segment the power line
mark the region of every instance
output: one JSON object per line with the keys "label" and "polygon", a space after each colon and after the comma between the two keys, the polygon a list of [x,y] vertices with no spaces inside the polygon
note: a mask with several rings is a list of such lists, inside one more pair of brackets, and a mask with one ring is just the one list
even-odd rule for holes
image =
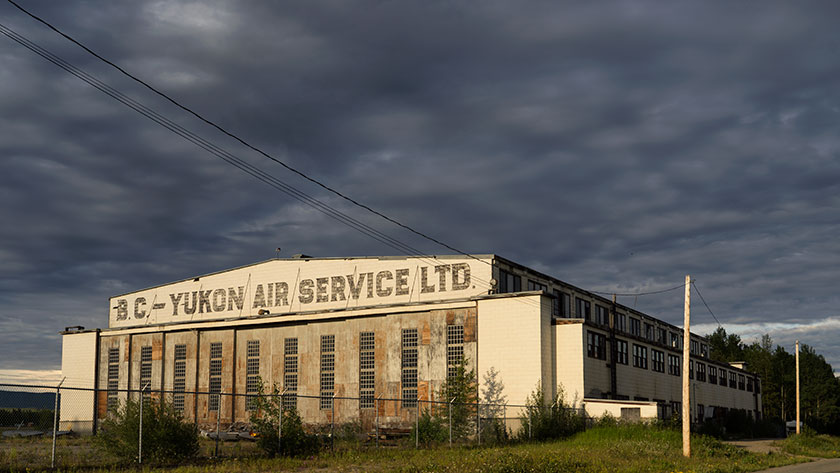
{"label": "power line", "polygon": [[703,297],[699,289],[693,280],[690,282],[697,292],[698,295],[705,306],[714,319],[717,323],[720,328],[721,324]]}
{"label": "power line", "polygon": [[626,296],[630,297],[637,296],[642,296],[658,294],[673,291],[685,287],[684,283],[679,285],[671,288],[660,290],[647,292],[629,293],[617,293],[611,292],[591,291],[587,291],[599,295],[605,295]]}
{"label": "power line", "polygon": [[[0,32],[31,51],[133,110],[229,164],[276,189],[342,223],[400,252],[431,264],[435,264],[436,258],[428,259],[419,250],[392,237],[301,191],[194,133],[148,107],[124,94],[95,77],[0,23]],[[490,286],[490,281],[477,276],[472,277],[478,282]],[[466,255],[478,261],[487,262],[472,255]],[[529,301],[521,301],[537,305]]]}
{"label": "power line", "polygon": [[185,111],[230,137],[252,150],[282,166],[292,172],[349,202],[378,216],[408,231],[457,253],[484,263],[489,263],[454,247],[442,241],[398,221],[350,197],[276,158],[248,142],[209,119],[167,95],[143,80],[128,72],[118,65],[100,55],[40,17],[30,12],[12,0],[7,1],[29,16],[78,46],[98,59],[113,67],[123,74]]}

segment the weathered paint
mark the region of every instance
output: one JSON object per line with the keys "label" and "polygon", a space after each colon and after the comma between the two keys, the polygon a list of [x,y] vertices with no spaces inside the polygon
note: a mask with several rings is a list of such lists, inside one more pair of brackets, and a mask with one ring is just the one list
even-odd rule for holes
{"label": "weathered paint", "polygon": [[486,293],[490,290],[491,268],[489,259],[446,257],[419,257],[396,259],[357,258],[353,259],[295,259],[273,260],[110,298],[110,327],[114,328],[255,316],[266,314],[281,314],[315,310],[329,310],[430,301],[462,299]]}

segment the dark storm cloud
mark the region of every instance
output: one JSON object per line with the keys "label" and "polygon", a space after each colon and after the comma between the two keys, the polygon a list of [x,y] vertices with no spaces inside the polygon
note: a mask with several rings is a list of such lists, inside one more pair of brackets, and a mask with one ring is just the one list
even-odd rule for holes
{"label": "dark storm cloud", "polygon": [[[811,324],[837,316],[836,276],[840,165],[835,127],[840,111],[840,39],[835,32],[836,4],[635,2],[564,3],[550,2],[460,4],[448,2],[282,2],[160,2],[26,2],[26,6],[113,60],[278,157],[358,199],[468,252],[495,252],[587,288],[631,292],[675,286],[690,272],[721,321],[748,325],[771,321]],[[60,358],[57,331],[67,325],[104,326],[107,297],[121,292],[272,257],[275,249],[319,255],[398,254],[394,250],[354,231],[247,176],[143,118],[4,37],[0,47],[0,141],[3,223],[0,232],[0,345],[5,369],[55,369]],[[236,145],[3,3],[0,18],[7,25],[169,117],[315,196],[429,253],[449,252],[368,216]],[[681,323],[681,292],[621,300],[674,323]],[[840,366],[840,350],[815,340],[815,347]],[[698,323],[714,323],[698,302],[694,300]]]}

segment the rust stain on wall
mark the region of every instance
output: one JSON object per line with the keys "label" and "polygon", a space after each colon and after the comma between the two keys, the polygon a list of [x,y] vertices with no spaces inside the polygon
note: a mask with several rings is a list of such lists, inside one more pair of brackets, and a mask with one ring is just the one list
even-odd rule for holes
{"label": "rust stain on wall", "polygon": [[467,309],[464,324],[464,342],[475,342],[477,334],[477,320],[476,313],[475,309]]}

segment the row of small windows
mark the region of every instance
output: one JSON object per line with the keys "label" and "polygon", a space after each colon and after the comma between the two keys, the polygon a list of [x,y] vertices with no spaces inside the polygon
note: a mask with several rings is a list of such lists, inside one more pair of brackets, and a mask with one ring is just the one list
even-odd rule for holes
{"label": "row of small windows", "polygon": [[[402,329],[401,336],[401,371],[403,407],[415,407],[418,399],[418,360],[419,336],[418,329]],[[359,333],[359,386],[360,408],[373,408],[375,387],[375,334],[371,331]],[[320,409],[331,409],[335,390],[335,335],[322,335],[320,341]],[[283,366],[284,370],[284,389],[283,404],[286,409],[297,408],[299,364],[298,341],[296,337],[284,338]],[[223,358],[223,346],[221,342],[212,342],[210,346],[209,368],[208,373],[209,411],[218,411],[220,407],[220,397],[222,386]],[[246,351],[246,409],[250,411],[255,408],[256,395],[260,387],[260,340],[248,340]],[[182,412],[185,406],[187,345],[179,344],[174,346],[173,375],[173,406]],[[464,325],[447,324],[447,376],[454,376],[464,357]],[[110,411],[116,408],[119,376],[119,348],[110,348],[107,353],[107,407]],[[152,368],[152,346],[145,346],[141,348],[140,379],[141,389],[151,382]]]}
{"label": "row of small windows", "polygon": [[[759,392],[759,381],[733,371],[728,372],[729,377],[727,378],[727,370],[693,360],[689,360],[689,378],[751,392]],[[666,369],[664,352],[656,349],[650,349],[650,359],[648,355],[648,347],[633,343],[632,363],[635,368],[648,369],[648,360],[650,360],[650,369],[656,372],[664,373]],[[587,356],[594,359],[607,360],[606,347],[607,343],[605,335],[591,331],[587,331]],[[616,339],[616,363],[628,365],[628,342],[620,339]],[[667,354],[667,365],[668,375],[681,376],[681,358],[677,355]]]}
{"label": "row of small windows", "polygon": [[[616,330],[665,345],[674,348],[682,348],[682,335],[676,332],[669,332],[664,328],[645,322],[643,327],[641,319],[630,317],[629,332],[627,328],[627,316],[623,314],[616,314],[615,323]],[[575,301],[575,316],[605,326],[609,326],[609,311],[607,307],[596,304],[594,318],[593,318],[591,301],[576,296]],[[563,318],[572,318],[571,294],[555,289],[553,291],[552,312],[553,316]],[[521,277],[505,270],[499,269],[498,293],[521,292]],[[691,354],[708,358],[708,345],[692,340]],[[548,292],[548,286],[540,282],[528,279],[527,284],[527,290]]]}

